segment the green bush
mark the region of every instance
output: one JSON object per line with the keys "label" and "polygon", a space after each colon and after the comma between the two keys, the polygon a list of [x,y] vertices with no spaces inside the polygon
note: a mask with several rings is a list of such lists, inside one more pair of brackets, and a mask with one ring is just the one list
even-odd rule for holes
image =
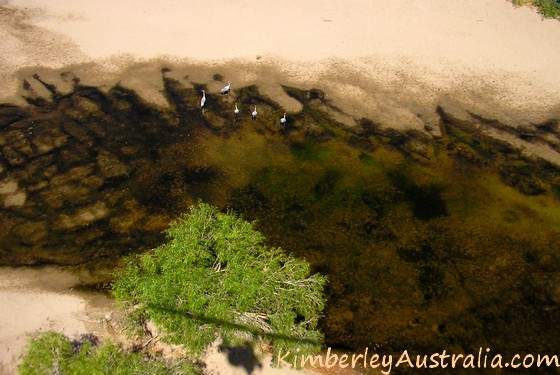
{"label": "green bush", "polygon": [[214,207],[201,203],[172,223],[167,233],[169,239],[167,243],[145,254],[128,257],[124,268],[118,272],[111,291],[119,304],[138,325],[151,318],[161,332],[164,340],[177,344],[182,344],[194,354],[199,354],[219,335],[227,346],[250,342],[252,346],[259,340],[267,344],[272,344],[274,352],[299,348],[299,353],[310,353],[320,348],[323,338],[316,326],[325,303],[323,292],[326,279],[318,274],[310,276],[309,263],[287,255],[279,248],[264,247],[262,234],[255,230],[252,224],[244,220],[234,213],[222,213]]}
{"label": "green bush", "polygon": [[536,6],[540,9],[541,15],[542,13],[545,17],[554,18],[560,18],[560,4],[555,0],[535,0],[534,2]]}
{"label": "green bush", "polygon": [[560,3],[556,0],[513,0],[513,3],[518,6],[523,5],[532,5],[538,7],[539,11],[544,17],[560,19]]}
{"label": "green bush", "polygon": [[60,333],[49,331],[38,335],[31,341],[30,346],[23,358],[18,370],[21,375],[48,375],[53,374],[76,375],[88,374],[93,375],[163,375],[178,374],[185,375],[199,373],[198,368],[193,364],[187,361],[168,362],[161,359],[148,358],[143,352],[132,353],[124,351],[113,343],[108,342],[98,345],[96,341],[89,340],[73,341],[68,339]]}
{"label": "green bush", "polygon": [[72,356],[72,343],[62,334],[50,331],[41,334],[33,339],[27,352],[24,356],[22,362],[18,368],[20,375],[56,374],[61,372],[62,365]]}

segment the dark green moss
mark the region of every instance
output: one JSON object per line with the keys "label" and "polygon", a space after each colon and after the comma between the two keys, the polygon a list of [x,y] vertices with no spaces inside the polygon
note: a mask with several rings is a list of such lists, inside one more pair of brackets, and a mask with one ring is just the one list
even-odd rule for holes
{"label": "dark green moss", "polygon": [[551,184],[552,190],[557,198],[558,199],[560,199],[560,184]]}
{"label": "dark green moss", "polygon": [[323,147],[312,140],[301,142],[294,142],[290,145],[290,149],[293,155],[300,161],[314,161],[319,162],[323,160],[328,154],[328,150]]}
{"label": "dark green moss", "polygon": [[421,262],[428,262],[435,259],[434,253],[432,248],[429,245],[425,244],[418,249],[397,248],[397,253],[402,260],[408,262],[414,263]]}
{"label": "dark green moss", "polygon": [[313,194],[316,199],[320,200],[326,195],[330,195],[334,194],[334,192],[337,182],[342,178],[342,174],[339,170],[333,169],[328,169],[323,176],[315,185],[313,188]]}
{"label": "dark green moss", "polygon": [[418,279],[419,286],[423,293],[425,301],[429,303],[433,303],[445,296],[448,288],[445,283],[445,275],[443,271],[439,267],[428,265],[421,267],[419,272]]}
{"label": "dark green moss", "polygon": [[442,193],[444,189],[442,185],[435,183],[421,185],[412,180],[407,174],[401,171],[393,171],[389,173],[391,180],[395,187],[404,193],[404,197],[411,205],[412,210],[416,217],[422,220],[428,220],[436,217],[449,215],[446,202],[442,199]]}

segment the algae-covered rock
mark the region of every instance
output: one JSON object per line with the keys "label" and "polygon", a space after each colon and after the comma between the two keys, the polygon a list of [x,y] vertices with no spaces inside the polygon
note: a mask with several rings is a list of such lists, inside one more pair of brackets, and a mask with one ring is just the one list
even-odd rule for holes
{"label": "algae-covered rock", "polygon": [[32,221],[21,224],[12,229],[14,235],[18,237],[21,243],[26,246],[31,246],[40,244],[44,242],[48,235],[48,226],[46,222],[38,221],[40,222],[30,222]]}

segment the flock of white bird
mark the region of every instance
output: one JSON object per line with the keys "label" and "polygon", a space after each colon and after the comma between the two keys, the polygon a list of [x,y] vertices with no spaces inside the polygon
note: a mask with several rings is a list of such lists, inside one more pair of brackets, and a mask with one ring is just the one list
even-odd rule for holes
{"label": "flock of white bird", "polygon": [[[221,89],[220,92],[223,96],[229,93],[231,88],[231,81],[228,81],[228,84]],[[203,112],[206,103],[206,99],[205,90],[202,90],[202,95],[200,103],[200,107]],[[235,119],[237,120],[239,116],[240,111],[236,102],[234,107],[234,111]],[[257,107],[255,104],[254,109],[252,113],[252,119],[256,121],[258,113],[257,111]],[[287,120],[286,117],[286,113],[285,111],[283,116],[280,120],[280,125],[285,125]]]}

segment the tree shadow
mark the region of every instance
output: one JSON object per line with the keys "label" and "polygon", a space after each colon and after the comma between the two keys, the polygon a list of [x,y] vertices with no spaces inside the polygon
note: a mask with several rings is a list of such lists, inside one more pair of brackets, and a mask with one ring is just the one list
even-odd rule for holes
{"label": "tree shadow", "polygon": [[243,331],[249,333],[256,338],[266,338],[272,340],[278,340],[294,342],[317,346],[323,345],[321,341],[299,337],[295,336],[264,331],[245,324],[241,324],[226,320],[207,316],[203,314],[199,314],[189,311],[183,311],[175,309],[171,309],[157,304],[149,303],[148,306],[153,309],[157,309],[164,312],[183,316],[199,322],[202,324],[211,324],[233,330]]}
{"label": "tree shadow", "polygon": [[199,314],[188,311],[183,311],[169,308],[151,303],[148,306],[173,315],[180,315],[198,322],[201,324],[210,324],[225,328],[229,330],[243,331],[251,334],[253,339],[247,340],[241,345],[234,345],[232,346],[223,344],[218,347],[219,351],[227,354],[227,359],[232,366],[244,368],[248,375],[251,375],[256,368],[262,368],[262,364],[255,354],[253,343],[257,338],[265,338],[274,342],[274,340],[287,341],[316,346],[321,347],[323,342],[315,340],[290,335],[268,332],[243,324],[241,324],[226,320],[207,316],[203,314]]}
{"label": "tree shadow", "polygon": [[262,369],[262,364],[256,356],[254,350],[252,343],[247,341],[247,342],[241,345],[231,346],[220,345],[219,350],[227,354],[227,358],[229,362],[232,366],[245,368],[247,375],[251,375],[256,368]]}

